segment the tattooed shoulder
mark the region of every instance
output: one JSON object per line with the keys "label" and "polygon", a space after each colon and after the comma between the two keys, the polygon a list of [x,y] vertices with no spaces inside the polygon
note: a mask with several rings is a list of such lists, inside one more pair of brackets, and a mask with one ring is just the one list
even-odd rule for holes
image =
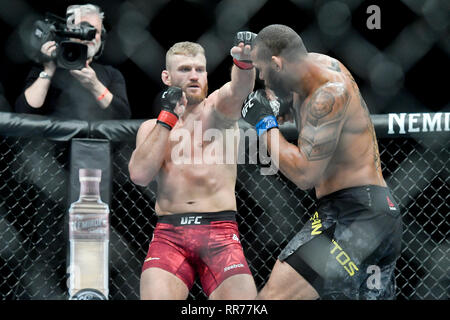
{"label": "tattooed shoulder", "polygon": [[329,83],[316,90],[316,91],[311,98],[306,107],[307,117],[307,121],[314,126],[318,126],[324,123],[336,121],[340,119],[344,116],[350,97],[349,93],[343,84],[339,83]]}
{"label": "tattooed shoulder", "polygon": [[299,137],[299,146],[303,152],[310,161],[319,160],[332,156],[339,140],[340,134],[343,124],[345,118],[345,114],[350,100],[350,96],[344,85],[340,83],[328,83],[317,90],[306,105],[305,118]]}

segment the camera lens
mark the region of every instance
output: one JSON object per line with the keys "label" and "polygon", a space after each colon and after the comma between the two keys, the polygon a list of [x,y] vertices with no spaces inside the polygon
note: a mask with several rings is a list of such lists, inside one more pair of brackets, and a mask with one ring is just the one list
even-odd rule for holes
{"label": "camera lens", "polygon": [[59,66],[66,69],[81,69],[85,66],[87,58],[87,46],[81,43],[72,41],[61,41],[60,48],[58,52],[57,61]]}
{"label": "camera lens", "polygon": [[80,56],[80,51],[79,47],[66,47],[62,54],[64,59],[69,62],[72,62],[77,61],[77,60]]}

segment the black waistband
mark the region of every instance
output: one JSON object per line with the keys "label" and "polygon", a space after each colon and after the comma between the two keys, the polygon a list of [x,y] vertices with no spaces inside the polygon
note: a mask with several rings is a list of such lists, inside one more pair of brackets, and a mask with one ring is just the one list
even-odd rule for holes
{"label": "black waistband", "polygon": [[326,195],[318,199],[319,204],[326,202],[330,200],[335,200],[341,198],[345,198],[349,196],[356,197],[360,196],[363,198],[367,196],[367,194],[390,194],[389,188],[383,186],[373,185],[362,185],[364,186],[359,186],[342,189]]}
{"label": "black waistband", "polygon": [[381,212],[388,213],[392,215],[397,216],[399,212],[398,207],[393,198],[388,187],[373,185],[366,185],[362,186],[348,188],[336,191],[323,197],[318,200],[317,210],[320,214],[324,214],[331,218],[340,219],[343,221],[347,219],[351,220],[356,218],[361,219],[368,219],[377,215]]}
{"label": "black waistband", "polygon": [[236,221],[236,211],[228,210],[230,211],[210,212],[204,212],[200,213],[196,212],[188,213],[174,214],[158,216],[158,223],[164,223],[171,224],[176,226],[191,225],[205,225],[209,224],[214,221]]}

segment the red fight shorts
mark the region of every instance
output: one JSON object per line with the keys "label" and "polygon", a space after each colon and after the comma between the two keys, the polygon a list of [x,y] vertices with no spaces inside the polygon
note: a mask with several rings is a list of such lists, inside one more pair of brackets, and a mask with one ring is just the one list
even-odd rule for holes
{"label": "red fight shorts", "polygon": [[153,234],[153,238],[149,246],[148,253],[142,268],[142,272],[149,268],[156,267],[167,271],[175,275],[183,281],[190,290],[194,283],[196,274],[198,274],[205,294],[209,296],[226,278],[238,274],[251,274],[243,252],[239,237],[238,227],[235,218],[236,211],[224,211],[209,213],[188,213],[160,216]]}

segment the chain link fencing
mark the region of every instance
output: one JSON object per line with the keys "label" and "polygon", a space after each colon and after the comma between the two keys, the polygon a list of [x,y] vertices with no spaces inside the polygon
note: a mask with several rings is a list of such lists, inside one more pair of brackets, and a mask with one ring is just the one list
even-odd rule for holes
{"label": "chain link fencing", "polygon": [[[0,129],[0,299],[67,299],[67,279],[66,260],[68,239],[67,224],[70,143],[65,138],[60,141],[37,137],[7,136]],[[401,255],[395,271],[398,299],[449,299],[449,276],[450,258],[449,234],[450,154],[449,137],[448,133],[430,133],[412,137],[408,135],[393,138],[379,137],[379,146],[384,176],[401,210],[404,224]],[[243,247],[258,289],[267,281],[278,254],[315,211],[315,196],[312,190],[307,192],[300,190],[280,173],[268,176],[260,175],[260,164],[249,164],[238,165],[236,189],[238,213],[237,218]],[[110,135],[113,173],[110,222],[110,300],[139,299],[139,282],[141,269],[156,222],[154,207],[156,196],[156,183],[152,182],[147,188],[137,186],[129,180],[128,163],[133,150],[136,125],[128,126],[125,121],[121,127],[127,129],[129,138]],[[207,299],[197,281],[187,299]]]}

